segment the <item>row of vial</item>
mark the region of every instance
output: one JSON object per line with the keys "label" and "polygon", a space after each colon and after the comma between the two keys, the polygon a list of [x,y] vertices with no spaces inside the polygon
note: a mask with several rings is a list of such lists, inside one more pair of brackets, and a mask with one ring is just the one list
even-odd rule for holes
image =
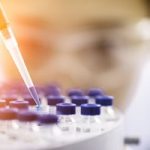
{"label": "row of vial", "polygon": [[113,103],[114,97],[102,94],[101,90],[97,89],[92,89],[87,96],[83,95],[80,90],[70,90],[67,97],[59,95],[49,95],[46,97],[40,99],[42,103],[41,108],[37,108],[33,100],[30,96],[24,97],[23,96],[24,100],[12,100],[11,97],[5,97],[5,99],[0,101],[0,133],[8,135],[13,138],[20,138],[20,136],[28,139],[33,138],[45,139],[61,137],[62,135],[67,134],[72,136],[90,134],[96,134],[102,132],[107,128],[111,126],[118,118],[118,117],[113,107]]}

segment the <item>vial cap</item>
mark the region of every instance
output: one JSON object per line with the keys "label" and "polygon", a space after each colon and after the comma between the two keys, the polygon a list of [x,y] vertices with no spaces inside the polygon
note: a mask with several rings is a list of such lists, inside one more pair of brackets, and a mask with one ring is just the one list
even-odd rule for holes
{"label": "vial cap", "polygon": [[17,117],[18,120],[24,122],[30,122],[37,121],[38,117],[38,114],[36,112],[27,110],[28,111],[23,110],[25,111],[18,112]]}
{"label": "vial cap", "polygon": [[88,115],[92,116],[96,115],[100,115],[100,105],[96,104],[82,104],[81,107],[81,114],[84,115]]}
{"label": "vial cap", "polygon": [[0,120],[12,120],[16,119],[17,115],[17,111],[13,109],[9,108],[3,108],[1,109],[0,110]]}
{"label": "vial cap", "polygon": [[112,106],[113,104],[114,97],[112,96],[97,96],[95,99],[96,103],[101,105],[102,106]]}
{"label": "vial cap", "polygon": [[57,96],[61,95],[61,89],[54,85],[49,85],[45,87],[43,91],[45,96],[47,96],[52,95]]}
{"label": "vial cap", "polygon": [[87,96],[72,96],[71,98],[71,102],[77,105],[78,106],[82,106],[80,105],[84,104],[88,103],[89,97]]}
{"label": "vial cap", "polygon": [[89,88],[88,95],[88,96],[93,97],[104,95],[104,93],[101,89],[97,88],[91,88],[90,90]]}
{"label": "vial cap", "polygon": [[39,123],[42,124],[53,124],[58,123],[58,116],[57,115],[47,114],[41,114],[38,118]]}
{"label": "vial cap", "polygon": [[78,89],[71,89],[68,91],[68,95],[69,97],[76,96],[83,96],[84,95],[82,90]]}
{"label": "vial cap", "polygon": [[17,95],[5,94],[7,95],[3,95],[2,98],[3,99],[5,100],[7,105],[10,105],[8,104],[12,101],[14,101],[19,97]]}
{"label": "vial cap", "polygon": [[29,103],[27,101],[21,100],[14,100],[16,101],[11,101],[9,104],[10,108],[24,109],[28,109]]}
{"label": "vial cap", "polygon": [[52,106],[56,106],[56,104],[61,103],[63,103],[65,101],[65,97],[63,96],[48,96],[47,99],[47,104]]}
{"label": "vial cap", "polygon": [[7,100],[0,99],[0,108],[3,108],[7,106],[6,101]]}
{"label": "vial cap", "polygon": [[29,104],[29,105],[33,106],[37,105],[36,104],[34,100],[31,96],[25,96],[24,99],[25,102],[26,100]]}
{"label": "vial cap", "polygon": [[76,113],[76,104],[70,103],[60,103],[56,105],[57,114],[66,115],[72,115]]}

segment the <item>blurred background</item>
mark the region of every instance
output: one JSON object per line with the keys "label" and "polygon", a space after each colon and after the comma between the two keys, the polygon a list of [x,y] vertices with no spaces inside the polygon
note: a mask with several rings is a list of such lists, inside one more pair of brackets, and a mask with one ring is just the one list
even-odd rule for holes
{"label": "blurred background", "polygon": [[[74,1],[70,0],[12,0],[2,0],[2,3],[5,9],[18,41],[22,53],[33,80],[37,84],[56,83],[62,86],[62,88],[67,89],[71,87],[79,87],[85,89],[91,87],[100,87],[105,90],[108,94],[116,96],[115,105],[126,113],[126,134],[129,136],[134,136],[140,139],[141,143],[135,149],[147,150],[150,149],[149,139],[150,135],[149,130],[150,122],[146,117],[150,113],[148,110],[150,95],[149,96],[148,86],[150,82],[149,76],[150,72],[149,58],[150,24],[150,0],[93,0],[78,0]],[[1,41],[0,48],[0,78],[1,82],[21,80],[23,82],[12,60]]]}

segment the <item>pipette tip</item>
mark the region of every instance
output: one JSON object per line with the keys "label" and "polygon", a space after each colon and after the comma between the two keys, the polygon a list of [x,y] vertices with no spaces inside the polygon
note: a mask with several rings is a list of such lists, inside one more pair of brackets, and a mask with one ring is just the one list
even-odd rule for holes
{"label": "pipette tip", "polygon": [[36,105],[35,109],[36,107],[36,111],[40,111],[41,109],[41,105]]}

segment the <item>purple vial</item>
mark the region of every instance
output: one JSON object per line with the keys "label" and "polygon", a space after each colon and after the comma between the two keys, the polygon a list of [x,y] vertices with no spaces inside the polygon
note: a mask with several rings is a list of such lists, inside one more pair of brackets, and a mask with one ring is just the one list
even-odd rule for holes
{"label": "purple vial", "polygon": [[45,87],[43,91],[45,96],[57,96],[61,95],[61,89],[54,85],[49,85]]}
{"label": "purple vial", "polygon": [[38,120],[39,114],[37,112],[28,110],[24,110],[19,112],[18,111],[17,118],[19,122],[18,122],[20,130],[19,129],[20,133],[21,133],[25,136],[27,136],[27,137],[33,133],[33,135],[35,131],[38,131]]}
{"label": "purple vial", "polygon": [[83,104],[87,104],[89,100],[89,97],[87,96],[72,96],[71,98],[71,102],[75,104],[76,104],[76,109],[77,115],[80,115],[81,109],[80,105],[81,106]]}
{"label": "purple vial", "polygon": [[69,90],[67,95],[70,97],[75,96],[83,96],[84,94],[82,90],[80,89],[71,89]]}
{"label": "purple vial", "polygon": [[76,122],[75,118],[76,110],[76,104],[70,103],[60,103],[56,105],[57,109],[57,113],[60,117],[60,127],[62,131],[68,134],[74,134],[76,129]]}
{"label": "purple vial", "polygon": [[82,104],[81,107],[81,119],[77,127],[77,132],[81,132],[85,134],[96,134],[101,132],[102,130],[102,125],[100,117],[101,112],[100,109],[101,108],[100,105],[96,104]]}
{"label": "purple vial", "polygon": [[114,97],[112,96],[105,95],[103,96],[97,96],[95,99],[96,103],[101,105],[102,106],[101,109],[102,113],[102,117],[103,121],[110,122],[118,120],[118,117],[115,110],[113,106]]}
{"label": "purple vial", "polygon": [[24,109],[28,109],[29,107],[29,102],[22,100],[14,100],[16,101],[12,101],[9,103],[9,107],[12,108],[21,110]]}
{"label": "purple vial", "polygon": [[39,117],[37,112],[32,111],[28,110],[24,110],[19,112],[18,111],[17,118],[20,122],[33,122],[37,121],[38,117]]}
{"label": "purple vial", "polygon": [[89,88],[88,95],[88,96],[93,97],[104,95],[104,93],[101,89],[97,88],[91,88],[90,90]]}
{"label": "purple vial", "polygon": [[60,103],[63,103],[65,101],[65,97],[63,96],[49,96],[47,97],[48,111],[52,114],[56,114],[56,105]]}
{"label": "purple vial", "polygon": [[88,93],[87,93],[90,98],[89,103],[95,103],[95,97],[99,96],[104,95],[104,93],[101,89],[97,88],[92,88],[90,89],[89,89]]}
{"label": "purple vial", "polygon": [[43,138],[46,139],[44,138],[50,139],[50,137],[57,138],[61,138],[59,137],[63,134],[62,133],[59,127],[58,126],[59,121],[58,116],[50,114],[43,114],[39,116],[38,120],[40,125],[39,128],[40,132],[40,136],[43,140]]}

